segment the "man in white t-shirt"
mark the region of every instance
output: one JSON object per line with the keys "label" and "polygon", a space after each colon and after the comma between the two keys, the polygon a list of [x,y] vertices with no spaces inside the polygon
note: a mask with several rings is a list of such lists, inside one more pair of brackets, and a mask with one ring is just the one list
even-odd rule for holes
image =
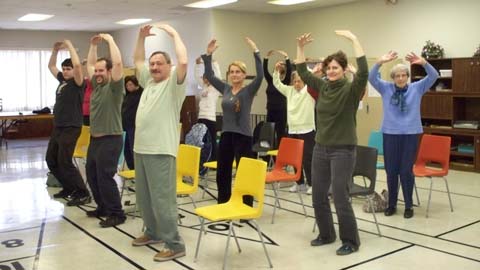
{"label": "man in white t-shirt", "polygon": [[135,155],[136,189],[137,201],[146,229],[144,235],[137,238],[132,242],[132,246],[141,246],[156,243],[164,242],[166,246],[154,256],[154,261],[165,261],[180,257],[185,256],[185,245],[178,232],[177,223],[176,182],[176,157],[178,150],[179,135],[177,131],[177,126],[180,120],[180,112],[185,96],[187,64],[187,52],[184,44],[176,30],[168,25],[161,25],[157,27],[167,33],[173,40],[178,64],[173,68],[170,57],[166,52],[159,51],[153,52],[148,61],[149,69],[145,65],[145,38],[154,35],[151,31],[154,27],[148,24],[140,29],[134,56],[134,60],[138,73],[139,83],[144,89],[137,111],[134,149]]}

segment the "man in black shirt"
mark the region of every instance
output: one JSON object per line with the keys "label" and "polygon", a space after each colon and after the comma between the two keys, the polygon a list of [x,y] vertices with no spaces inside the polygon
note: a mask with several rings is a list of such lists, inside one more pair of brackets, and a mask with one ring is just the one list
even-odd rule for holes
{"label": "man in black shirt", "polygon": [[[51,172],[59,181],[63,185],[63,190],[56,194],[54,194],[54,198],[64,198],[69,196],[72,198],[66,205],[73,206],[85,204],[90,202],[91,198],[84,182],[78,170],[72,162],[72,158],[77,140],[80,134],[83,120],[82,109],[82,105],[84,94],[84,84],[81,63],[75,49],[69,39],[62,42],[57,42],[54,44],[51,57],[49,61],[49,69],[53,75],[57,78],[60,83],[56,92],[56,101],[54,107],[54,126],[48,146],[46,156],[47,165]],[[59,71],[56,66],[58,50],[65,48],[69,50],[71,58],[67,59],[62,62],[62,72]]]}

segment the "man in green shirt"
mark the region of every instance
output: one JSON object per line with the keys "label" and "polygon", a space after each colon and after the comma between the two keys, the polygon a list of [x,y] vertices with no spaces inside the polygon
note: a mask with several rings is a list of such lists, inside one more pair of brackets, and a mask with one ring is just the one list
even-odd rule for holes
{"label": "man in green shirt", "polygon": [[[126,217],[123,211],[119,192],[115,181],[113,177],[117,170],[118,160],[123,146],[121,118],[121,106],[124,94],[123,66],[120,52],[111,35],[107,34],[99,34],[91,38],[87,62],[87,69],[93,88],[90,103],[90,128],[91,138],[88,150],[86,168],[87,179],[97,206],[95,210],[87,211],[87,217],[108,217],[100,222],[101,227],[109,227],[124,223]],[[104,58],[97,59],[97,45],[103,40],[107,42],[110,50],[111,60]]]}
{"label": "man in green shirt", "polygon": [[186,48],[177,31],[168,25],[161,25],[157,27],[167,33],[173,40],[178,63],[173,68],[169,55],[161,51],[153,52],[149,59],[149,70],[145,65],[145,38],[154,35],[151,31],[153,26],[147,25],[140,29],[134,56],[135,65],[139,74],[139,83],[144,89],[137,112],[134,148],[135,156],[136,186],[137,203],[141,212],[146,230],[144,234],[133,241],[132,246],[141,246],[155,243],[164,242],[166,246],[154,256],[154,261],[166,261],[185,256],[185,245],[178,232],[177,223],[176,182],[176,159],[179,143],[179,136],[177,128],[180,118],[180,112],[185,95],[187,64],[188,60]]}

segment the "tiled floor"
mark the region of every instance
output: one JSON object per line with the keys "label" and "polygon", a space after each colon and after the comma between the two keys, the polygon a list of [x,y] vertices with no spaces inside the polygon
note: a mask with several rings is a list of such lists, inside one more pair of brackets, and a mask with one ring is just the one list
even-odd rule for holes
{"label": "tiled floor", "polygon": [[[64,269],[221,269],[227,234],[222,224],[209,227],[209,233],[203,237],[198,262],[193,260],[199,229],[199,219],[192,214],[193,207],[187,197],[178,199],[181,214],[185,216],[179,230],[187,245],[187,256],[170,262],[157,263],[152,260],[155,253],[161,248],[161,244],[144,247],[131,247],[133,237],[141,234],[142,222],[140,218],[129,217],[126,223],[114,228],[100,228],[98,219],[87,218],[85,212],[94,206],[65,207],[65,200],[54,200],[50,197],[58,189],[45,187],[47,169],[44,159],[47,140],[31,140],[27,141],[10,141],[8,151],[3,146],[0,150],[0,269],[39,269],[43,270]],[[443,182],[435,181],[429,219],[425,218],[428,180],[418,180],[421,206],[415,208],[415,217],[409,220],[403,218],[403,209],[400,204],[399,214],[388,218],[381,214],[377,215],[383,237],[377,236],[372,214],[362,212],[363,200],[355,199],[353,203],[358,222],[362,244],[358,253],[343,257],[336,256],[335,251],[340,245],[339,241],[325,247],[311,247],[308,242],[316,236],[312,231],[313,221],[311,203],[311,196],[303,196],[307,204],[308,218],[304,217],[296,195],[288,192],[288,188],[281,189],[282,207],[287,208],[277,211],[275,224],[271,224],[272,204],[271,190],[266,190],[267,198],[263,216],[258,221],[266,237],[267,247],[275,269],[480,269],[480,184],[480,174],[450,171],[449,180],[455,212],[450,212]],[[228,269],[268,269],[267,261],[252,225],[242,223],[235,227],[243,251],[239,253],[231,241]],[[216,195],[215,184],[211,182],[209,191],[202,200],[200,192],[194,197],[200,206],[216,203],[211,195]],[[385,174],[379,170],[377,192],[385,188]]]}

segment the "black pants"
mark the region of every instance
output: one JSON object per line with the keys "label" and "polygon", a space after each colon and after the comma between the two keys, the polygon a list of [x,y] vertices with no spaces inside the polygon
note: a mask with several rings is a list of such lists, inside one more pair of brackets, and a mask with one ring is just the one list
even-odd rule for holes
{"label": "black pants", "polygon": [[122,135],[108,135],[110,136],[95,137],[91,137],[87,154],[86,171],[87,179],[94,199],[97,205],[97,210],[109,216],[115,216],[124,217],[125,215],[122,209],[121,200],[117,185],[113,177],[117,170],[118,162],[122,147]]}
{"label": "black pants", "polygon": [[47,165],[50,171],[59,181],[62,185],[64,190],[68,193],[76,192],[76,195],[80,196],[84,196],[88,195],[88,191],[84,182],[77,168],[74,166],[72,158],[77,140],[81,131],[81,127],[55,127],[52,132],[48,145],[46,156]]}
{"label": "black pants", "polygon": [[133,126],[132,128],[128,127],[130,128],[125,128],[125,134],[124,155],[125,160],[127,165],[130,170],[134,170],[134,154],[133,150],[134,146],[134,137],[135,129]]}
{"label": "black pants", "polygon": [[198,119],[198,123],[202,123],[206,125],[210,134],[212,146],[212,152],[210,160],[217,160],[217,151],[216,132],[216,123],[217,122],[206,119]]}
{"label": "black pants", "polygon": [[[217,168],[217,178],[216,178],[218,190],[218,197],[217,199],[218,203],[225,203],[230,199],[232,186],[232,164],[235,157],[237,167],[241,157],[246,157],[253,158],[252,145],[252,137],[243,135],[238,133],[228,132],[223,132],[220,139]],[[246,204],[252,206],[253,204],[253,196],[244,196],[243,201]]]}
{"label": "black pants", "polygon": [[311,178],[311,169],[313,149],[315,145],[315,131],[311,131],[311,132],[303,134],[289,134],[289,137],[303,140],[304,142],[303,156],[302,163],[303,170],[300,178],[297,182],[297,184],[304,184],[305,182],[305,177],[307,182],[307,183],[310,187],[312,185]]}
{"label": "black pants", "polygon": [[287,113],[286,108],[284,109],[268,109],[267,112],[267,122],[274,122],[275,124],[276,138],[276,147],[278,147],[280,142],[281,138],[287,135],[287,130],[286,126],[287,120]]}

